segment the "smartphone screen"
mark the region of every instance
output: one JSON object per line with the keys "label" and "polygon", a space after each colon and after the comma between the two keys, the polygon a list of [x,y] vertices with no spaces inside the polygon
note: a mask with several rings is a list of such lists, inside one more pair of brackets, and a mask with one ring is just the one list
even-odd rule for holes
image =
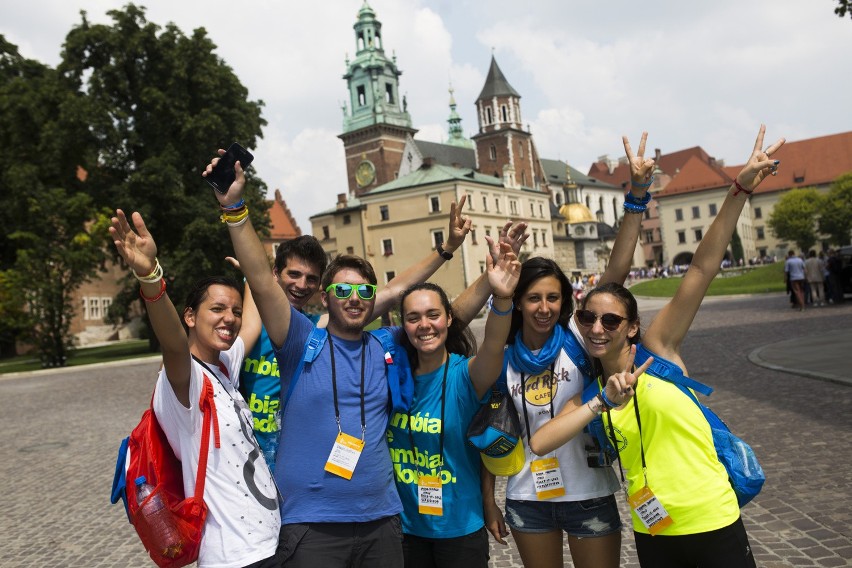
{"label": "smartphone screen", "polygon": [[205,179],[215,190],[223,194],[227,193],[236,176],[235,167],[235,163],[239,161],[243,169],[246,169],[253,160],[253,155],[239,144],[234,141],[228,149]]}

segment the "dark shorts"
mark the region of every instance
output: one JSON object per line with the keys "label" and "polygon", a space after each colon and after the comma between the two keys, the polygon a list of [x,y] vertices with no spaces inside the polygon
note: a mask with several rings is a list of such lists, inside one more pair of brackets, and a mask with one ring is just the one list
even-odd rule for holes
{"label": "dark shorts", "polygon": [[599,537],[620,531],[622,525],[615,497],[609,496],[580,501],[561,502],[545,501],[519,501],[507,499],[505,519],[507,525],[515,531],[527,533],[545,533],[561,529],[571,536],[579,538]]}
{"label": "dark shorts", "polygon": [[721,529],[689,535],[657,536],[634,532],[637,554],[641,567],[668,568],[685,567],[710,568],[755,568],[756,565],[744,526],[741,518],[732,524]]}
{"label": "dark shorts", "polygon": [[340,567],[398,568],[403,565],[401,521],[398,515],[367,522],[286,524],[281,527],[277,552],[284,568],[314,568],[319,566],[331,568]]}
{"label": "dark shorts", "polygon": [[405,568],[487,568],[489,559],[489,547],[488,534],[484,527],[479,530],[464,536],[451,538],[426,538],[413,535],[405,534],[403,540],[404,564]]}

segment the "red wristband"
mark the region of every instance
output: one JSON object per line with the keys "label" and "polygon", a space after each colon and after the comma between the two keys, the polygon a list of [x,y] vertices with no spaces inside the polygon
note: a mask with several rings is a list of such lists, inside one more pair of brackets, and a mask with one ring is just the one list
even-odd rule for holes
{"label": "red wristband", "polygon": [[735,177],[734,183],[736,187],[736,190],[733,195],[736,196],[740,193],[743,192],[747,194],[752,194],[753,190],[749,190],[740,185],[737,179]]}
{"label": "red wristband", "polygon": [[161,287],[159,293],[155,297],[151,298],[145,296],[141,288],[139,292],[142,299],[146,302],[152,303],[157,301],[162,298],[166,291],[166,282],[164,278],[161,278]]}

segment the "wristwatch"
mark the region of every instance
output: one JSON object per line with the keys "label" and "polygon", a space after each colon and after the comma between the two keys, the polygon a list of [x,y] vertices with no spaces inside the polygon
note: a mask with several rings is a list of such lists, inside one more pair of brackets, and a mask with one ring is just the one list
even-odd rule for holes
{"label": "wristwatch", "polygon": [[439,243],[436,248],[436,249],[439,254],[443,259],[448,261],[452,259],[454,254],[450,252],[445,250],[442,243]]}

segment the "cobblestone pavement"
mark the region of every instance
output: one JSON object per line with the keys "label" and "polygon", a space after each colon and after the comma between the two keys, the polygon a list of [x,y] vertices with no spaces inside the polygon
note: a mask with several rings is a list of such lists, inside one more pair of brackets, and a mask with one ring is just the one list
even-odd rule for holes
{"label": "cobblestone pavement", "polygon": [[[781,372],[752,364],[747,356],[766,344],[849,329],[852,303],[798,312],[789,309],[785,295],[706,300],[682,349],[692,376],[716,388],[708,403],[754,448],[769,478],[762,493],[742,513],[759,566],[852,566],[852,478],[845,468],[852,466],[848,445],[852,432],[852,387]],[[134,425],[149,402],[158,362],[150,360],[113,366],[105,365],[0,380],[0,521],[0,567],[153,567],[119,505],[108,504],[117,446]],[[510,536],[509,546],[492,545],[492,567],[522,566]],[[631,531],[623,530],[622,566],[638,567]],[[647,321],[660,302],[640,303]],[[629,518],[622,499],[622,519]],[[571,565],[566,545],[566,565]]]}

